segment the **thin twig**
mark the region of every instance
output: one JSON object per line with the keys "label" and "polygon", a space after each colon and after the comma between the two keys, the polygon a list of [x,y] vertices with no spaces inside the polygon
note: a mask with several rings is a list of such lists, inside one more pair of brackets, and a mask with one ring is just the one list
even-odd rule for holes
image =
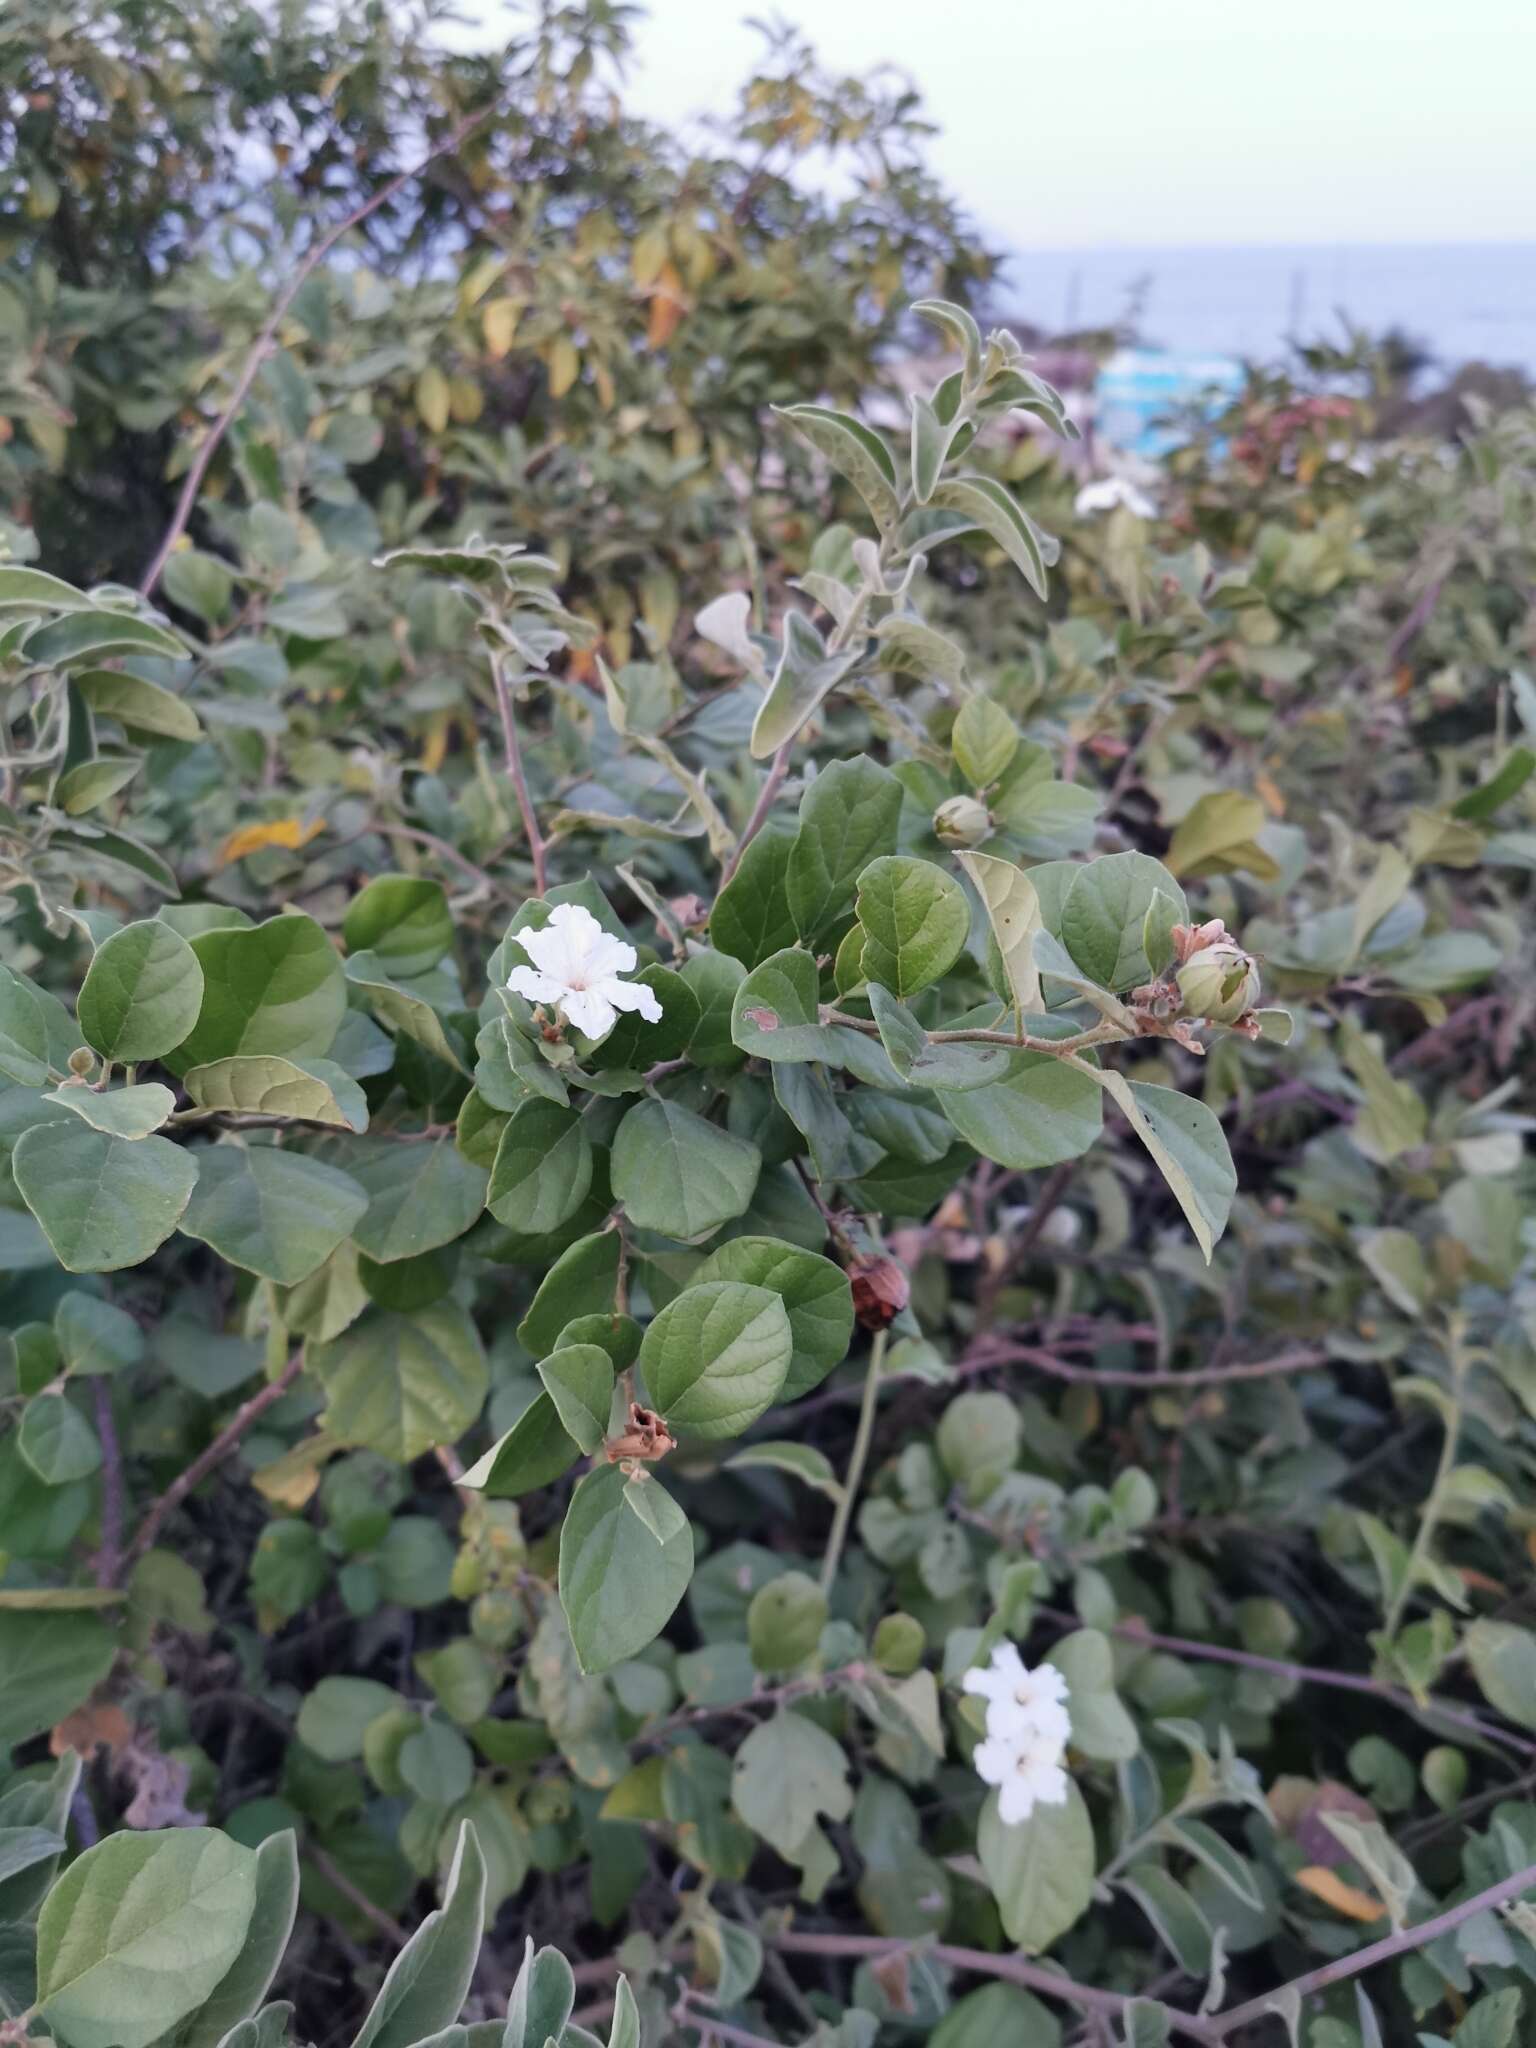
{"label": "thin twig", "polygon": [[697,2030],[706,2038],[732,2044],[732,2048],[782,2048],[782,2043],[717,2018],[712,2014],[699,2008],[685,1991],[672,2010],[672,2018],[681,2025]]}
{"label": "thin twig", "polygon": [[167,561],[185,529],[214,456],[238,414],[287,313],[309,276],[337,243],[427,169],[438,158],[454,151],[497,110],[496,100],[458,123],[441,142],[387,183],[316,241],[279,295],[245,359],[227,403],[193,458],[170,522],[139,587],[141,595],[151,596],[158,584]]}
{"label": "thin twig", "polygon": [[[1256,1653],[1151,1631],[1133,1619],[1111,1624],[1109,1632],[1150,1649],[1164,1650],[1174,1655],[1229,1664],[1294,1681],[1354,1692],[1394,1705],[1411,1714],[1464,1726],[1490,1745],[1500,1745],[1523,1755],[1536,1756],[1536,1742],[1508,1731],[1470,1710],[1428,1695],[1421,1701],[1406,1689],[1366,1675],[1301,1664]],[[1076,1629],[1079,1618],[1062,1610],[1039,1607],[1038,1616]]]}
{"label": "thin twig", "polygon": [[102,1453],[102,1492],[100,1526],[100,1542],[95,1568],[96,1583],[103,1588],[115,1587],[123,1568],[122,1547],[125,1513],[124,1477],[120,1443],[113,1413],[109,1379],[98,1375],[92,1384],[96,1430]]}
{"label": "thin twig", "polygon": [[547,891],[547,866],[546,843],[540,829],[525,775],[511,690],[501,660],[493,653],[490,658],[491,671],[503,732],[506,770],[512,783],[532,862],[535,893],[542,897]]}
{"label": "thin twig", "polygon": [[742,834],[723,868],[720,885],[722,891],[733,878],[748,846],[763,826],[788,772],[791,741],[786,741],[773,756],[767,774]]}
{"label": "thin twig", "polygon": [[871,1442],[880,1389],[888,1332],[881,1328],[873,1337],[854,1440],[842,1488],[835,1505],[834,1518],[821,1568],[820,1583],[823,1593],[831,1594],[856,1502]]}
{"label": "thin twig", "polygon": [[152,1546],[164,1521],[216,1466],[232,1453],[252,1424],[287,1392],[299,1374],[303,1360],[302,1351],[295,1351],[277,1377],[246,1402],[197,1458],[176,1477],[150,1509],[129,1546],[126,1562],[130,1565]]}
{"label": "thin twig", "polygon": [[311,1843],[306,1846],[304,1854],[318,1874],[398,1949],[405,1946],[409,1938],[406,1929],[370,1900],[339,1867],[323,1849]]}
{"label": "thin twig", "polygon": [[[788,1932],[780,1935],[764,1934],[765,1942],[783,1952],[825,1956],[870,1957],[915,1952],[954,1969],[1001,1979],[1088,2011],[1120,2016],[1133,2001],[1128,1995],[1079,1983],[1054,1970],[1026,1961],[1023,1957],[904,1938]],[[1175,2032],[1205,2044],[1217,2043],[1222,2037],[1209,2022],[1170,2010],[1170,2020]]]}
{"label": "thin twig", "polygon": [[1032,1366],[1056,1378],[1071,1383],[1151,1389],[1184,1388],[1256,1380],[1313,1369],[1326,1363],[1326,1353],[1310,1346],[1279,1353],[1267,1359],[1224,1366],[1142,1371],[1134,1368],[1103,1368],[1090,1364],[1074,1364],[1040,1347],[1011,1343],[1007,1338],[987,1336],[974,1345],[956,1367],[965,1372],[984,1370],[990,1365],[1018,1362]]}
{"label": "thin twig", "polygon": [[1212,2018],[1216,2039],[1222,2040],[1234,2030],[1265,2017],[1280,1996],[1303,1998],[1337,1983],[1348,1980],[1381,1963],[1430,1944],[1474,1916],[1518,1899],[1521,1895],[1536,1888],[1536,1863],[1425,1921],[1400,1930],[1352,1954],[1331,1961],[1273,1991]]}

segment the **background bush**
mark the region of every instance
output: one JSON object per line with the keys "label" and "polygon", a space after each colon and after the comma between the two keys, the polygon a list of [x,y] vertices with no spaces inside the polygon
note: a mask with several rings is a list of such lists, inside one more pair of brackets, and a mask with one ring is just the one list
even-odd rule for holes
{"label": "background bush", "polygon": [[[1517,2042],[1531,2019],[1536,1749],[1528,1510],[1536,1384],[1528,1169],[1536,419],[1477,410],[1453,444],[1386,438],[1358,364],[1265,379],[1164,465],[1154,517],[1082,515],[1056,396],[970,316],[992,265],[922,162],[922,112],[903,87],[826,77],[794,37],[775,38],[712,147],[689,153],[623,111],[627,9],[553,6],[496,59],[434,55],[431,16],[22,5],[0,26],[0,533],[0,874],[0,1760],[0,2032],[92,2048],[429,2039],[870,2042]],[[1003,1639],[1064,1676],[1070,1797],[1010,1827],[971,1764],[982,1715],[959,1681]],[[625,937],[661,1014],[589,1039],[505,988],[561,904]],[[1238,973],[1197,997],[1176,932],[1220,921],[1257,963],[1258,999]]]}

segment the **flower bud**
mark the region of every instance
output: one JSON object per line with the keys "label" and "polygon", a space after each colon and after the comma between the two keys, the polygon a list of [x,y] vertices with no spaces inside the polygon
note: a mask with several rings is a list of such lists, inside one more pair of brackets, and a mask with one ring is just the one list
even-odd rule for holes
{"label": "flower bud", "polygon": [[88,1076],[94,1068],[95,1060],[93,1053],[85,1046],[77,1046],[68,1055],[68,1067],[71,1074],[81,1078]]}
{"label": "flower bud", "polygon": [[1177,982],[1186,1015],[1221,1024],[1233,1024],[1257,1003],[1260,992],[1260,979],[1255,961],[1244,950],[1231,942],[1210,944],[1192,955],[1178,971]]}
{"label": "flower bud", "polygon": [[907,1273],[898,1262],[888,1256],[876,1256],[858,1260],[848,1268],[855,1314],[861,1327],[874,1331],[887,1328],[908,1303],[910,1296],[910,1283]]}
{"label": "flower bud", "polygon": [[971,848],[981,844],[992,834],[993,824],[990,813],[980,800],[970,795],[959,795],[946,800],[935,810],[932,823],[935,834],[947,846]]}

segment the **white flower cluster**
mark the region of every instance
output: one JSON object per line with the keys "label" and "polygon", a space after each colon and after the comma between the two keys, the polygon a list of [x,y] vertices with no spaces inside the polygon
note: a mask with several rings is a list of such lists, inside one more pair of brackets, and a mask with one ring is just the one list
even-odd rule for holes
{"label": "white flower cluster", "polygon": [[1068,1796],[1068,1779],[1062,1761],[1070,1734],[1066,1678],[1051,1664],[1027,1668],[1013,1643],[1002,1642],[993,1651],[990,1667],[975,1667],[964,1674],[962,1689],[987,1699],[986,1738],[974,1749],[973,1764],[984,1782],[999,1788],[999,1816],[1006,1825],[1026,1822],[1037,1805],[1061,1805]]}
{"label": "white flower cluster", "polygon": [[608,934],[584,905],[565,903],[556,907],[543,929],[519,931],[517,941],[534,965],[513,967],[506,986],[530,1001],[552,1005],[567,1023],[593,1038],[600,1038],[613,1028],[619,1012],[638,1012],[647,1022],[659,1022],[663,1011],[652,990],[620,978],[635,971],[638,956],[633,946]]}

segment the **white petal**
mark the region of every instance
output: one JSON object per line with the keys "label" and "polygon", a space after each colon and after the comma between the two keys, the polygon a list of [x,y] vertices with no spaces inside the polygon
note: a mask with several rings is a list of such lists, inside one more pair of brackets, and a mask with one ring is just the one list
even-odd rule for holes
{"label": "white petal", "polygon": [[1023,1779],[1013,1776],[1001,1784],[999,1798],[999,1817],[1005,1825],[1017,1825],[1029,1820],[1036,1800],[1031,1786]]}
{"label": "white petal", "polygon": [[1015,1685],[1022,1684],[1029,1675],[1017,1647],[1011,1641],[998,1642],[992,1653],[992,1670]]}
{"label": "white petal", "polygon": [[586,965],[589,979],[595,981],[633,972],[637,964],[637,953],[633,945],[606,932],[599,927],[586,952]]}
{"label": "white petal", "polygon": [[1017,1753],[1014,1747],[1004,1740],[990,1737],[977,1745],[972,1756],[972,1763],[983,1782],[993,1785],[1005,1785],[1017,1772]]}
{"label": "white petal", "polygon": [[513,968],[508,975],[507,988],[533,1002],[558,1003],[566,993],[566,983],[534,968],[520,965]]}
{"label": "white petal", "polygon": [[561,1009],[567,1022],[593,1039],[601,1038],[611,1030],[616,1020],[616,1011],[603,995],[594,990],[583,990],[565,994],[561,1002]]}
{"label": "white petal", "polygon": [[536,967],[563,986],[568,986],[573,978],[580,957],[564,925],[552,922],[538,930],[527,929],[515,935],[516,941]]}
{"label": "white petal", "polygon": [[605,977],[594,984],[594,991],[618,1011],[637,1012],[647,1021],[654,1023],[660,1021],[663,1011],[654,991],[647,987],[622,981],[616,977]]}

